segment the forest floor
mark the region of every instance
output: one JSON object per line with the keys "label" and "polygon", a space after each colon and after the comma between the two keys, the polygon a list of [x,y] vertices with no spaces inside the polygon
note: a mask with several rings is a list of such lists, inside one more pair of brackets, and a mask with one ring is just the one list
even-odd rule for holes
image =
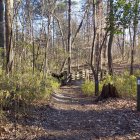
{"label": "forest floor", "polygon": [[[58,103],[53,101],[47,102],[37,102],[32,104],[26,113],[16,113],[8,111],[4,113],[7,115],[1,120],[0,125],[0,140],[94,140],[98,139],[103,140],[136,140],[140,140],[140,112],[136,111],[136,101],[131,99],[125,99],[119,98],[117,99],[109,99],[105,101],[99,102],[96,104],[76,104]],[[61,92],[68,94],[72,96],[77,92],[78,97],[81,93],[79,87],[73,86],[66,86],[61,89]]]}

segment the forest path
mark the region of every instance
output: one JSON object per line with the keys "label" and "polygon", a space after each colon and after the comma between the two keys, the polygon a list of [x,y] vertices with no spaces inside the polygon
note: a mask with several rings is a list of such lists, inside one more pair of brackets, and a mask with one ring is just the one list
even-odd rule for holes
{"label": "forest path", "polygon": [[[9,139],[18,140],[22,139],[29,140],[94,140],[98,139],[103,140],[115,140],[113,139],[119,140],[140,139],[140,113],[136,111],[136,101],[128,99],[108,99],[108,100],[94,104],[75,104],[59,103],[51,101],[48,105],[48,102],[36,103],[31,106],[29,114],[18,116],[16,123],[16,131],[14,131],[15,122],[10,113],[9,118],[7,115],[8,123],[4,122],[5,128],[8,126],[8,129],[4,130],[5,131],[9,130],[5,139]],[[79,87],[72,85],[71,86],[62,88],[61,91],[65,92],[65,94],[69,94],[75,92],[75,94],[81,94],[81,91],[78,91]],[[14,133],[16,132],[16,137],[15,139]],[[1,139],[1,134],[0,137]]]}
{"label": "forest path", "polygon": [[50,110],[47,115],[52,117],[47,117],[45,121],[49,123],[45,127],[51,135],[50,139],[59,140],[86,140],[105,139],[107,140],[112,139],[130,139],[139,138],[140,140],[140,118],[139,114],[135,109],[135,102],[130,100],[118,99],[116,100],[109,100],[105,102],[101,102],[97,104],[84,105],[78,104],[64,104],[59,103],[59,104],[55,103],[50,104]]}
{"label": "forest path", "polygon": [[80,82],[81,80],[77,81],[72,81],[74,82],[70,85],[62,86],[58,92],[58,90],[53,93],[51,97],[51,102],[63,103],[70,104],[93,104],[93,103],[95,99],[95,97],[86,95],[82,93],[81,86],[82,82]]}
{"label": "forest path", "polygon": [[[50,106],[50,111],[48,112],[48,116],[52,116],[45,120],[48,122],[48,126],[46,125],[45,127],[50,135],[48,138],[46,135],[46,138],[56,140],[94,140],[98,139],[105,140],[115,140],[113,139],[119,140],[140,139],[140,113],[136,111],[136,101],[129,99],[109,99],[109,100],[95,104],[83,104],[79,103],[75,104],[59,102],[59,103],[51,101]],[[61,94],[66,94],[66,96],[69,96],[73,98],[78,97],[82,98],[82,97],[86,98],[85,97],[82,93],[80,88],[79,87],[79,83],[76,84],[62,87],[61,90]],[[127,67],[124,62],[124,66],[123,64],[116,66],[116,69],[121,70],[124,68],[129,68]]]}

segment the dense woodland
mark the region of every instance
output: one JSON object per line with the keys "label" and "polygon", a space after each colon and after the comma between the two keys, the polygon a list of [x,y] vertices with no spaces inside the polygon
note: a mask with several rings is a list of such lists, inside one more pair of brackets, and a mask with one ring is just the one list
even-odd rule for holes
{"label": "dense woodland", "polygon": [[[57,92],[72,92],[76,94],[82,95],[98,102],[105,98],[112,97],[118,97],[123,98],[126,105],[129,98],[133,102],[129,104],[135,104],[137,85],[136,80],[140,75],[140,0],[0,0],[0,117],[2,121],[0,123],[3,125],[4,120],[8,118],[7,116],[12,116],[15,131],[14,139],[18,138],[18,129],[18,119],[20,120],[22,115],[27,117],[38,106],[47,104],[46,106],[50,109],[48,103],[50,102],[52,93]],[[5,138],[9,139],[8,134],[6,136],[6,131],[5,127],[0,127],[0,138]],[[74,85],[79,87],[72,91],[70,89]],[[85,77],[75,78],[80,73]],[[69,87],[67,91],[63,87]],[[107,104],[112,104],[110,103],[106,103],[106,107],[108,108]],[[41,129],[41,133],[46,131]],[[64,137],[62,139],[66,140],[68,138]],[[37,113],[36,116],[40,117]]]}

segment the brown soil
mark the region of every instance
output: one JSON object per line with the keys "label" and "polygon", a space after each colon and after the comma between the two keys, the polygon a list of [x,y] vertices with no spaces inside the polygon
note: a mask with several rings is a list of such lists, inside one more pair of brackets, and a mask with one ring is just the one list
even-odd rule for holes
{"label": "brown soil", "polygon": [[[45,102],[40,103],[35,103],[30,106],[30,110],[28,110],[28,113],[21,114],[21,113],[15,115],[13,112],[7,111],[6,114],[6,118],[1,120],[0,127],[0,139],[7,140],[13,139],[14,140],[94,140],[98,139],[103,140],[124,140],[135,139],[140,140],[140,113],[136,111],[136,101],[129,99],[108,99],[108,100],[94,104],[85,105],[83,104],[70,104],[58,103],[50,101],[49,105]],[[82,94],[77,88],[64,87],[61,90],[67,94],[77,93]]]}

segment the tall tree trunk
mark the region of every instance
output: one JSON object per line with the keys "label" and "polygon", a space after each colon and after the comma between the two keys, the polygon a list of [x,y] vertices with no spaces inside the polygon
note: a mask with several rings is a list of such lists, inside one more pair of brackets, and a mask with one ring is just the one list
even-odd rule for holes
{"label": "tall tree trunk", "polygon": [[33,41],[32,38],[33,40],[32,35],[32,14],[33,16],[31,4],[30,0],[26,0],[26,4],[25,8],[26,6],[25,11],[25,17],[26,21],[25,19],[26,24],[25,31],[26,29],[25,34],[26,34],[25,38],[26,42],[29,42],[27,43],[32,44]]}
{"label": "tall tree trunk", "polygon": [[3,17],[4,14],[3,11],[4,13],[3,0],[0,0],[0,48],[4,48],[4,30]]}
{"label": "tall tree trunk", "polygon": [[68,3],[68,55],[69,53],[68,62],[68,74],[72,73],[71,72],[71,0],[69,0]]}
{"label": "tall tree trunk", "polygon": [[100,69],[101,59],[100,57],[102,48],[102,32],[101,27],[102,11],[102,0],[98,0],[97,3],[96,7],[95,5],[96,13],[95,17],[96,19],[96,29],[97,27],[96,32],[97,32],[96,39],[95,52],[95,56],[94,54],[95,58],[94,57],[95,63],[94,61],[95,68],[94,76],[95,82],[95,95],[98,95],[99,93],[99,77],[98,77]]}
{"label": "tall tree trunk", "polygon": [[95,8],[95,4],[93,0],[93,38],[92,42],[91,53],[90,64],[92,67],[93,63],[93,56],[95,44],[96,34],[96,21]]}
{"label": "tall tree trunk", "polygon": [[107,39],[106,39],[102,49],[101,60],[101,66],[102,64],[101,68],[104,69],[105,67],[107,57],[106,53],[107,49]]}
{"label": "tall tree trunk", "polygon": [[50,42],[50,23],[51,17],[52,16],[48,15],[48,19],[47,32],[47,41],[46,39],[47,43],[46,41],[45,52],[45,57],[44,61],[45,59],[44,64],[44,75],[46,79],[46,74],[48,71],[47,72],[48,68],[48,65],[47,52]]}
{"label": "tall tree trunk", "polygon": [[[93,59],[94,58],[93,55],[95,47],[95,45],[97,45],[96,42],[96,8],[94,0],[93,2],[93,6],[92,4],[93,12],[93,33],[94,31],[92,43],[91,54],[90,64],[92,72],[94,77],[95,83],[95,94],[97,97],[99,89],[98,86],[99,88],[98,83],[98,76],[97,69],[95,66],[94,68]],[[95,54],[97,54],[96,51]],[[97,46],[96,47],[97,50]],[[97,42],[98,44],[98,41]]]}
{"label": "tall tree trunk", "polygon": [[136,27],[134,27],[133,41],[131,51],[131,58],[130,71],[130,75],[133,75],[134,72],[133,72],[134,58],[134,54],[136,43]]}
{"label": "tall tree trunk", "polygon": [[114,34],[112,33],[111,33],[109,38],[108,47],[108,64],[109,74],[112,75],[113,75],[113,71],[112,60],[112,47]]}
{"label": "tall tree trunk", "polygon": [[32,33],[31,34],[32,41],[33,53],[33,75],[35,71],[35,48],[34,35],[33,23],[30,24],[32,24],[31,27],[32,27],[31,30]]}
{"label": "tall tree trunk", "polygon": [[124,59],[125,55],[124,57],[125,49],[125,28],[123,28],[123,33],[122,46],[122,60],[124,60]]}
{"label": "tall tree trunk", "polygon": [[[53,51],[54,51],[54,40],[55,40],[55,35],[54,34],[55,34],[54,32],[55,32],[55,20],[54,20],[54,17],[52,18],[52,38],[51,39],[52,40],[52,44],[51,45],[53,49]],[[54,53],[54,52],[53,52]]]}
{"label": "tall tree trunk", "polygon": [[12,30],[13,14],[13,0],[6,0],[5,3],[5,26],[6,36],[5,34],[6,38],[6,72],[8,73],[12,70],[13,60],[13,47],[12,34]]}
{"label": "tall tree trunk", "polygon": [[139,4],[139,0],[136,0],[135,3],[135,7],[134,5],[135,12],[134,10],[135,15],[133,21],[133,43],[132,41],[133,45],[132,43],[131,56],[131,60],[130,71],[130,75],[133,75],[134,71],[133,73],[134,58],[134,54],[136,43],[136,36],[138,21],[138,12]]}
{"label": "tall tree trunk", "polygon": [[94,76],[95,82],[95,95],[98,95],[99,91],[99,78],[98,80],[99,67],[100,61],[99,63],[100,59],[99,61],[99,54],[100,56],[99,51],[99,46],[100,48],[99,42],[100,44],[99,39],[100,39],[99,34],[100,33],[98,30],[97,35],[96,39],[97,37],[96,41],[95,52],[95,60],[94,58],[95,62],[94,61],[95,68],[95,72]]}
{"label": "tall tree trunk", "polygon": [[113,4],[113,0],[109,0],[109,12],[110,10],[109,17],[109,23],[110,25],[109,29],[110,27],[109,31],[110,29],[110,34],[108,44],[108,66],[109,74],[112,75],[113,75],[113,71],[112,56],[112,47],[114,35],[114,11]]}

